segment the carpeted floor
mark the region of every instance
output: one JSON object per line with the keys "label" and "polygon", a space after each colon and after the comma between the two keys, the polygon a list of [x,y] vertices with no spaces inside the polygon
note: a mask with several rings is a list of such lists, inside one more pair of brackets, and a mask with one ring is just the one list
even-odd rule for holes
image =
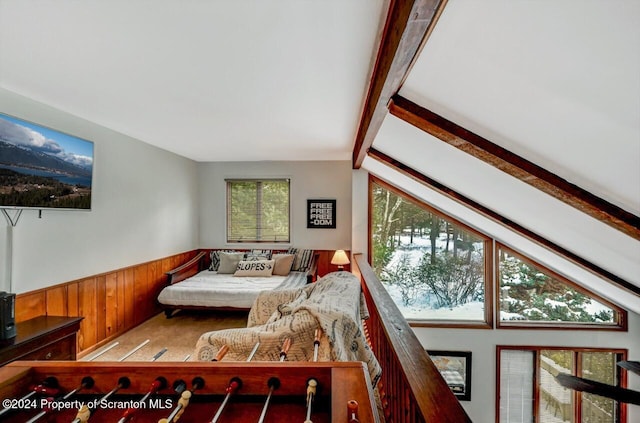
{"label": "carpeted floor", "polygon": [[[248,312],[213,311],[201,312],[190,311],[186,312],[180,311],[168,320],[163,313],[157,315],[100,348],[80,358],[79,361],[153,361],[154,356],[166,348],[166,351],[159,356],[156,361],[184,361],[186,357],[192,353],[199,337],[206,332],[220,329],[246,327]],[[144,343],[144,345],[124,360],[122,358]]]}

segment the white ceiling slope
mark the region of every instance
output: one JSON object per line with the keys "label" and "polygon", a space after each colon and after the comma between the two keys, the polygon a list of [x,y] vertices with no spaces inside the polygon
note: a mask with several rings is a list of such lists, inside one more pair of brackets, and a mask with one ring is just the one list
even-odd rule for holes
{"label": "white ceiling slope", "polygon": [[621,0],[613,2],[601,0],[516,1],[510,0],[450,0],[400,92],[402,96],[523,157],[611,203],[640,216],[640,2],[636,0]]}
{"label": "white ceiling slope", "polygon": [[[636,0],[607,1],[563,0],[548,2],[500,0],[449,0],[431,35],[401,88],[399,94],[615,205],[636,215],[640,215],[640,3]],[[373,147],[559,246],[589,261],[640,288],[640,242],[400,120],[388,114]],[[549,257],[523,238],[514,237],[477,218],[468,211],[461,212],[447,204],[444,209],[465,222],[526,253],[628,309],[640,312],[640,298],[583,275],[575,267],[559,257]],[[411,185],[392,172],[382,170],[368,163],[364,167],[406,187]],[[433,194],[421,191],[418,196],[434,204]]]}
{"label": "white ceiling slope", "polygon": [[59,0],[48,2],[29,0],[0,0],[0,87],[197,161],[310,160],[350,160],[352,146],[373,59],[378,28],[383,15],[383,0],[331,0],[315,1],[281,0],[252,1],[98,0]]}
{"label": "white ceiling slope", "polygon": [[[48,2],[33,0],[0,0],[0,87],[197,161],[316,160],[350,159],[388,0],[256,0],[252,1],[200,0],[59,0]],[[493,0],[448,0],[443,12],[399,94],[633,214],[640,215],[640,0],[569,0],[541,1]],[[640,243],[484,164],[427,136],[389,115],[372,146],[409,165],[592,262],[640,287]],[[605,289],[597,290],[607,297],[616,296]],[[565,265],[559,262],[555,269],[565,272]]]}

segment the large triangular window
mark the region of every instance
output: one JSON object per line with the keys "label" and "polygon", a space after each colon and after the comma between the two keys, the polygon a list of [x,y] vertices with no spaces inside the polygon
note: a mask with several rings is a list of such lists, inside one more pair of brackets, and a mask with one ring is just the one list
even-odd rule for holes
{"label": "large triangular window", "polygon": [[370,182],[371,247],[372,267],[405,318],[414,326],[441,326],[490,327],[492,323],[491,302],[491,284],[492,244],[490,238],[382,181],[371,177]]}
{"label": "large triangular window", "polygon": [[566,325],[578,327],[592,327],[618,329],[624,329],[624,313],[620,308],[577,285],[566,278],[519,254],[503,245],[498,244],[497,248],[499,265],[498,274],[498,327],[533,326],[554,327],[560,325]]}

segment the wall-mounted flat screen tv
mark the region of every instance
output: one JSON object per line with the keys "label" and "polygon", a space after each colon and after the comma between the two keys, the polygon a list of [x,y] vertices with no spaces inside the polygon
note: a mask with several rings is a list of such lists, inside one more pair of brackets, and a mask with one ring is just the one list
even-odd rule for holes
{"label": "wall-mounted flat screen tv", "polygon": [[0,208],[20,209],[24,208],[41,209],[51,208],[56,209],[91,209],[91,202],[94,148],[93,142],[72,136],[49,128],[0,113]]}

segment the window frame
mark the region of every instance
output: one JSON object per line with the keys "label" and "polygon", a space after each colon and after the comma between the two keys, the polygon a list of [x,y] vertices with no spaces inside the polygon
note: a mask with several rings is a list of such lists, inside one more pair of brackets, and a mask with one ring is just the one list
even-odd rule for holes
{"label": "window frame", "polygon": [[493,329],[493,303],[494,299],[493,290],[493,261],[494,251],[493,240],[486,235],[456,219],[410,194],[374,176],[369,173],[368,186],[368,244],[367,248],[368,260],[372,264],[373,252],[373,184],[378,185],[386,189],[419,207],[452,223],[473,234],[483,240],[484,258],[484,313],[483,320],[472,321],[468,320],[445,320],[423,319],[406,319],[409,325],[413,327],[427,327],[477,329]]}
{"label": "window frame", "polygon": [[[591,330],[614,331],[628,331],[628,325],[627,312],[604,298],[594,293],[572,281],[566,277],[554,271],[506,245],[496,241],[495,250],[495,261],[494,265],[495,273],[495,293],[496,315],[495,320],[497,329],[544,329],[567,330]],[[614,323],[565,322],[535,321],[502,321],[500,317],[501,305],[501,294],[500,251],[503,250],[516,257],[528,265],[538,269],[578,292],[591,298],[614,310],[616,314]]]}
{"label": "window frame", "polygon": [[[500,423],[500,419],[501,371],[501,351],[508,350],[530,351],[534,352],[534,359],[535,365],[533,377],[533,397],[534,423],[540,422],[540,416],[538,412],[540,403],[539,372],[542,350],[561,350],[570,351],[574,354],[572,374],[582,377],[581,365],[582,363],[582,353],[611,353],[616,354],[616,362],[622,360],[627,360],[628,350],[621,348],[596,348],[564,346],[543,346],[521,345],[496,345],[496,379],[495,402],[495,422]],[[575,418],[572,422],[577,423],[581,423],[582,406],[582,397],[583,393],[575,391],[573,399],[573,416]],[[615,423],[627,423],[627,404],[616,400],[618,419]],[[616,372],[617,386],[623,388],[627,388],[627,380],[628,372],[616,365]]]}
{"label": "window frame", "polygon": [[[245,244],[249,243],[256,244],[289,244],[291,239],[291,182],[290,178],[270,178],[231,178],[225,179],[225,190],[226,194],[225,199],[225,218],[226,242],[229,244]],[[253,238],[244,240],[230,239],[230,227],[231,223],[230,218],[231,209],[230,205],[231,195],[231,185],[234,183],[245,183],[248,182],[254,182],[258,183],[271,182],[286,182],[287,186],[288,205],[287,210],[287,238],[282,240],[262,240]]]}

